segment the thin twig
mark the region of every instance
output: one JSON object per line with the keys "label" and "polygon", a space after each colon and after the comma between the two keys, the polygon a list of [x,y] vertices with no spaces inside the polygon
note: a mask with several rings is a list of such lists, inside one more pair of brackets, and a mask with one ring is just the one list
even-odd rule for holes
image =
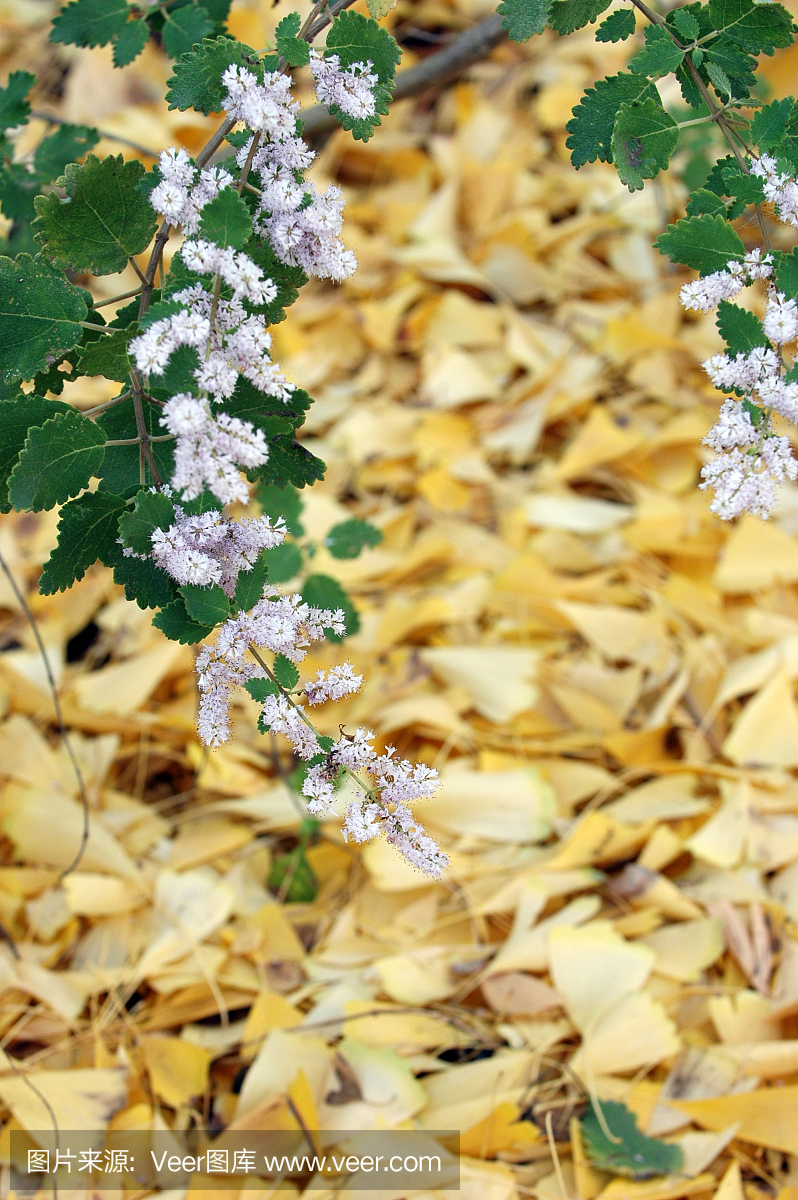
{"label": "thin twig", "polygon": [[119,396],[83,411],[82,414],[85,417],[93,416],[98,414],[117,405],[130,398],[132,394],[131,390],[128,391]]}
{"label": "thin twig", "polygon": [[44,665],[52,697],[56,720],[61,736],[77,780],[83,813],[83,830],[79,848],[72,862],[59,876],[60,881],[76,869],[84,854],[89,839],[89,805],[85,784],[79,764],[69,740],[51,667],[37,624],[24,595],[11,572],[4,556],[0,550],[0,566],[5,574],[31,629]]}
{"label": "thin twig", "polygon": [[[149,157],[155,159],[159,158],[159,152],[106,130],[97,127],[93,127],[102,139],[115,141]],[[30,115],[55,125],[67,125],[72,123],[65,118],[33,109]]]}
{"label": "thin twig", "polygon": [[138,287],[127,292],[120,294],[98,303],[96,301],[93,306],[95,310],[121,301],[125,299],[131,298],[141,293],[143,287]]}

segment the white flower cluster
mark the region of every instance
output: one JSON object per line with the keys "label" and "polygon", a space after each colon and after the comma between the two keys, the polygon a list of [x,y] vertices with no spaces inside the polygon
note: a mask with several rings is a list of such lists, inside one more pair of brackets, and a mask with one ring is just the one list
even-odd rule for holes
{"label": "white flower cluster", "polygon": [[[355,257],[340,241],[343,213],[343,200],[339,189],[331,184],[324,193],[319,193],[314,184],[302,181],[300,173],[310,166],[315,156],[296,133],[299,105],[291,98],[291,77],[277,72],[266,73],[263,84],[246,68],[231,65],[224,73],[223,82],[228,91],[225,100],[226,110],[264,138],[252,157],[252,170],[259,176],[262,192],[256,218],[256,228],[267,235],[278,258],[287,265],[299,265],[308,275],[340,281],[353,273],[356,267]],[[250,138],[238,151],[237,162],[242,167],[249,157],[253,142]]]}
{"label": "white flower cluster", "polygon": [[717,271],[683,285],[680,292],[680,301],[687,310],[706,312],[717,306],[723,300],[729,301],[735,299],[743,289],[757,279],[769,278],[772,273],[772,255],[768,254],[763,257],[758,247],[745,255],[742,262],[732,260],[727,263],[726,269]]}
{"label": "white flower cluster", "polygon": [[229,596],[233,596],[240,571],[249,572],[264,549],[270,549],[284,541],[285,527],[281,517],[273,525],[267,516],[235,521],[212,509],[198,516],[186,515],[181,506],[175,506],[175,520],[168,530],[156,529],[152,535],[152,557],[155,563],[164,570],[180,585],[193,584],[200,586],[219,584]]}
{"label": "white flower cluster", "polygon": [[356,119],[374,115],[376,108],[374,88],[379,81],[378,76],[372,73],[373,62],[357,62],[346,68],[341,68],[340,57],[335,54],[325,57],[311,50],[309,66],[314,78],[316,94],[320,102],[330,107],[335,106],[342,112]]}
{"label": "white flower cluster", "polygon": [[[224,622],[213,646],[204,646],[196,662],[200,695],[198,727],[201,738],[207,744],[216,746],[229,738],[229,700],[231,687],[264,675],[263,668],[245,658],[250,644],[284,656],[296,663],[302,661],[310,644],[324,639],[327,628],[340,636],[345,634],[345,617],[342,610],[323,610],[307,605],[299,594],[283,597],[273,587],[267,587],[262,598],[249,614],[241,612]],[[309,758],[320,749],[314,738]],[[311,744],[305,738],[300,744],[307,750]],[[279,721],[279,713],[274,712],[275,721]],[[283,731],[275,725],[276,732]]]}
{"label": "white flower cluster", "polygon": [[320,814],[331,809],[334,798],[334,783],[342,767],[354,773],[366,772],[373,781],[348,808],[344,822],[344,834],[360,844],[382,834],[412,865],[437,878],[450,862],[408,807],[408,803],[430,797],[438,786],[438,774],[436,769],[394,758],[394,748],[388,747],[385,754],[378,755],[372,745],[373,733],[358,728],[354,736],[344,736],[328,754],[324,763],[309,768],[302,793],[309,798],[308,809],[311,813]]}
{"label": "white flower cluster", "polygon": [[185,501],[197,498],[206,487],[224,504],[238,500],[245,504],[249,499],[248,485],[241,475],[239,467],[252,468],[265,464],[268,459],[268,447],[263,432],[257,429],[248,421],[243,421],[223,412],[214,417],[207,400],[196,398],[187,393],[179,393],[165,404],[160,422],[176,439],[174,454],[174,471],[170,485],[181,492]]}
{"label": "white flower cluster", "polygon": [[304,690],[310,705],[317,705],[330,700],[336,701],[359,690],[363,681],[362,675],[355,675],[351,664],[345,663],[333,667],[328,671],[318,670],[316,680],[308,681],[305,685]]}
{"label": "white flower cluster", "polygon": [[181,225],[186,233],[192,234],[198,231],[201,212],[205,205],[217,196],[222,189],[233,182],[232,175],[220,168],[209,168],[200,170],[192,164],[185,150],[172,148],[161,152],[159,162],[161,180],[150,194],[150,202],[153,208],[172,225]]}
{"label": "white flower cluster", "polygon": [[798,182],[794,177],[779,172],[776,160],[764,153],[759,159],[753,159],[751,173],[763,180],[763,189],[766,199],[774,204],[781,220],[798,228]]}

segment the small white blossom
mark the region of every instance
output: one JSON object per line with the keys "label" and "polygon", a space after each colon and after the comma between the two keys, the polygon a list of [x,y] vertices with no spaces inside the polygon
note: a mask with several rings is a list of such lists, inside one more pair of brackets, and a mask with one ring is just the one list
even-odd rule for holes
{"label": "small white blossom", "polygon": [[336,107],[346,114],[357,119],[374,115],[376,107],[373,89],[379,81],[378,76],[372,73],[372,61],[354,63],[346,68],[341,68],[340,57],[335,54],[325,57],[311,50],[309,66],[314,78],[316,94],[320,102],[330,107]]}
{"label": "small white blossom", "polygon": [[329,700],[336,701],[359,690],[362,685],[363,679],[362,675],[356,675],[352,666],[348,663],[332,667],[329,671],[318,670],[316,679],[305,684],[305,692],[310,705],[317,705]]}

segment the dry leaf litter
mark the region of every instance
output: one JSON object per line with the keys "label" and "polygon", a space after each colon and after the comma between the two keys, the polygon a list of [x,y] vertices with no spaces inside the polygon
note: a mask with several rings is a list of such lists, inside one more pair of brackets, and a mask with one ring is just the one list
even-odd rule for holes
{"label": "dry leaf litter", "polygon": [[[301,813],[285,780],[288,752],[257,734],[254,704],[242,696],[233,743],[209,754],[194,735],[193,651],[166,640],[98,567],[62,597],[38,597],[37,575],[54,542],[56,515],[11,514],[0,523],[0,548],[37,617],[89,792],[92,831],[79,870],[58,881],[78,847],[82,820],[74,773],[57,735],[42,662],[9,583],[1,576],[0,919],[20,955],[1,945],[0,1162],[8,1164],[10,1130],[43,1127],[42,1105],[20,1074],[27,1073],[64,1128],[277,1125],[289,1101],[313,1127],[460,1129],[464,1199],[659,1200],[714,1192],[722,1200],[798,1196],[798,609],[798,488],[787,488],[776,520],[722,525],[695,487],[717,401],[699,363],[721,346],[711,317],[687,318],[676,301],[679,282],[650,244],[685,194],[667,178],[630,197],[608,167],[570,168],[563,127],[584,86],[626,61],[630,44],[597,46],[590,29],[561,41],[547,35],[522,48],[504,44],[453,87],[399,104],[368,146],[336,134],[319,157],[319,179],[334,177],[348,190],[347,235],[361,268],[343,287],[309,286],[275,334],[276,354],[290,377],[317,397],[302,437],[329,465],[324,483],[303,494],[306,536],[317,541],[346,514],[369,518],[385,539],[354,562],[317,552],[312,568],[337,577],[357,600],[363,627],[348,643],[312,653],[311,671],[349,657],[368,679],[364,692],[319,720],[369,725],[404,754],[438,766],[444,785],[422,814],[453,860],[442,881],[431,885],[383,842],[347,847],[332,819],[307,854],[319,888],[314,901],[291,904],[267,885],[272,859],[295,845]],[[105,50],[71,51],[46,45],[50,3],[7,0],[0,10],[2,69],[35,68],[42,107],[156,151],[176,142],[196,152],[213,120],[165,110],[167,62],[151,44],[138,64],[116,72]],[[628,1105],[643,1130],[682,1147],[680,1175],[639,1182],[599,1172],[586,1160],[577,1122],[589,1093]],[[387,23],[441,38],[485,15],[477,0],[401,0]],[[230,29],[253,47],[266,42],[281,12],[237,1]],[[794,49],[765,62],[774,95],[785,95],[798,62]],[[82,380],[62,397],[85,408],[114,394],[105,380]],[[101,298],[126,290],[128,276],[91,282]],[[32,120],[17,149],[23,157],[47,126]]]}

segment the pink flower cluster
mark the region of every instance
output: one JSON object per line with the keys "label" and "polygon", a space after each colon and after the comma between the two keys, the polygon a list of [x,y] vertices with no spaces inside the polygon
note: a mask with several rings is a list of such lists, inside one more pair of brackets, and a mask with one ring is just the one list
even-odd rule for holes
{"label": "pink flower cluster", "polygon": [[763,189],[766,199],[774,203],[781,220],[798,228],[798,181],[792,176],[779,172],[777,162],[771,156],[764,154],[758,159],[753,159],[751,173],[763,180]]}
{"label": "pink flower cluster", "polygon": [[206,487],[224,504],[236,501],[248,503],[249,489],[238,468],[252,468],[265,464],[268,459],[268,447],[263,432],[255,428],[252,423],[235,418],[224,412],[214,416],[207,400],[196,398],[187,393],[179,393],[166,403],[159,423],[177,438],[174,453],[174,470],[170,486],[181,491],[185,501],[197,498]]}
{"label": "pink flower cluster", "polygon": [[167,530],[155,529],[152,535],[152,560],[180,585],[191,584],[199,586],[219,584],[229,596],[233,596],[239,573],[251,571],[261,552],[279,545],[284,540],[285,526],[281,519],[272,524],[268,517],[234,520],[213,509],[196,516],[186,515],[181,506],[175,506],[175,521]]}
{"label": "pink flower cluster", "polygon": [[376,109],[374,88],[379,81],[377,75],[373,74],[371,61],[354,63],[345,69],[341,67],[339,55],[334,54],[324,57],[315,51],[311,51],[309,66],[314,78],[316,94],[320,102],[330,107],[335,106],[342,112],[356,119],[372,116]]}
{"label": "pink flower cluster", "polygon": [[217,196],[222,189],[233,182],[232,175],[220,168],[198,169],[191,161],[185,150],[171,148],[160,153],[159,164],[161,180],[150,194],[150,202],[153,208],[172,225],[182,226],[186,233],[193,234],[198,230],[201,212],[205,205]]}

